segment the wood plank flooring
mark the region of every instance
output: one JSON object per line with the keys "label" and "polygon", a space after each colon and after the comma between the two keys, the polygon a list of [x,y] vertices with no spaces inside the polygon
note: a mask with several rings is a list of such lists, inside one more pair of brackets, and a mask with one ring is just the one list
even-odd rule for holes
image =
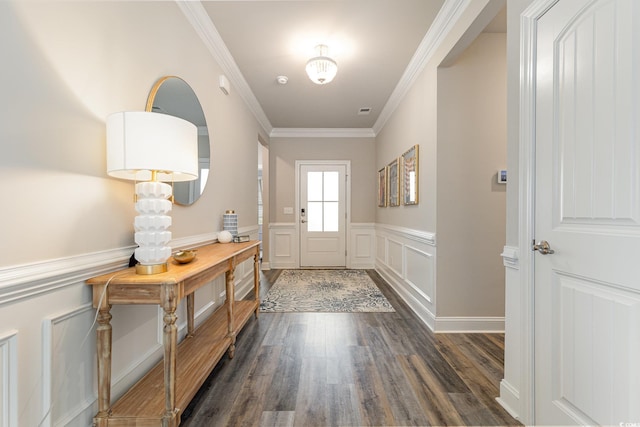
{"label": "wood plank flooring", "polygon": [[[433,334],[413,313],[374,270],[368,273],[396,309],[396,313],[261,313],[258,319],[251,319],[237,339],[235,359],[223,358],[183,414],[181,427],[211,426],[388,426],[473,425],[512,426],[519,425],[494,399],[499,395],[499,383],[503,375],[504,336],[500,334]],[[281,271],[271,271],[261,276],[261,293],[263,297]]]}

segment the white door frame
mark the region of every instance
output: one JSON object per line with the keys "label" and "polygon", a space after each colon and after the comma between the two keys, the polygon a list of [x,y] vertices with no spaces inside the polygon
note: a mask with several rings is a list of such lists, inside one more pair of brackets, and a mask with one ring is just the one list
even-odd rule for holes
{"label": "white door frame", "polygon": [[301,236],[300,223],[301,220],[300,215],[300,170],[303,165],[338,165],[345,166],[346,174],[345,207],[346,218],[345,237],[345,242],[346,254],[345,258],[346,268],[351,268],[349,255],[350,251],[351,209],[351,175],[350,168],[351,164],[350,160],[295,160],[295,234],[297,243],[296,264],[297,268],[300,268],[300,234]]}
{"label": "white door frame", "polygon": [[522,344],[520,366],[521,378],[519,394],[520,400],[520,409],[519,418],[524,424],[535,425],[535,405],[534,338],[535,334],[534,301],[534,253],[532,249],[532,242],[534,238],[535,210],[535,177],[536,77],[537,55],[536,57],[537,22],[558,0],[536,0],[523,12],[520,18],[520,106],[519,129],[519,256],[521,303],[520,307]]}

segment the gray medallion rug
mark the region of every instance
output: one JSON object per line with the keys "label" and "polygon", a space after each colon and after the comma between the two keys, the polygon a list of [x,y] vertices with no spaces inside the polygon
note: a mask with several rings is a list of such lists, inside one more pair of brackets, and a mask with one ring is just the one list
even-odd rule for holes
{"label": "gray medallion rug", "polygon": [[395,312],[391,305],[369,276],[365,270],[284,270],[277,279],[260,306],[261,312]]}

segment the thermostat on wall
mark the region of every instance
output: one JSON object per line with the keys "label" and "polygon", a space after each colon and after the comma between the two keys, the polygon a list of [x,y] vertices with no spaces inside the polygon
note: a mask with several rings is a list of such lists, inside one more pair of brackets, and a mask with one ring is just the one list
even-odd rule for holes
{"label": "thermostat on wall", "polygon": [[507,170],[499,170],[497,174],[497,182],[500,184],[506,184],[507,182]]}

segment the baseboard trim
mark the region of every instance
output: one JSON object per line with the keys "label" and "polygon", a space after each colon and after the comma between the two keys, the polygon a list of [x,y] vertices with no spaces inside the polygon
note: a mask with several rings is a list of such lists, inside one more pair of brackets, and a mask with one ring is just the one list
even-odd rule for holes
{"label": "baseboard trim", "polygon": [[433,331],[435,326],[435,315],[426,308],[424,304],[417,299],[408,290],[403,284],[397,281],[394,276],[386,267],[378,265],[375,269],[400,297],[421,320],[427,326]]}
{"label": "baseboard trim", "polygon": [[518,408],[520,400],[518,390],[509,383],[504,379],[500,383],[500,396],[495,399],[510,415],[516,419],[519,419],[519,415],[517,410],[514,408]]}
{"label": "baseboard trim", "polygon": [[505,321],[504,317],[444,317],[436,316],[435,321],[435,333],[504,333],[504,329]]}

